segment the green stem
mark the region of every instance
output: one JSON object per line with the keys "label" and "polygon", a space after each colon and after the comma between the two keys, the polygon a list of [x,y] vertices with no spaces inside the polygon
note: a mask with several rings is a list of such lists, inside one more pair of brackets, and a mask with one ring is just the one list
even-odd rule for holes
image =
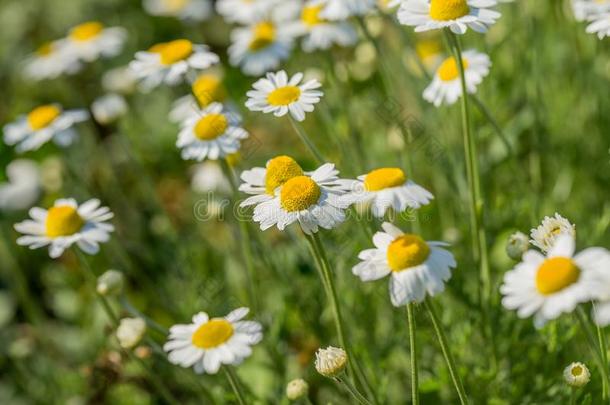
{"label": "green stem", "polygon": [[578,307],[575,313],[578,320],[589,344],[595,360],[602,376],[602,384],[607,386],[610,382],[609,376],[608,374],[607,363],[604,362],[602,352],[598,346],[594,335],[591,329],[589,321],[587,316],[582,308]]}
{"label": "green stem", "polygon": [[417,356],[416,335],[416,331],[414,315],[414,304],[410,302],[407,306],[407,313],[409,334],[410,354],[411,378],[411,388],[412,404],[417,405],[419,404],[418,375]]}
{"label": "green stem", "polygon": [[230,366],[223,366],[223,370],[237,398],[237,402],[241,405],[247,405],[244,394],[241,390],[237,376],[234,373]]}
{"label": "green stem", "polygon": [[467,396],[460,376],[458,372],[445,334],[436,313],[433,305],[429,298],[426,298],[424,303],[432,322],[446,363],[450,373],[451,378],[462,405],[468,404]]}
{"label": "green stem", "polygon": [[301,140],[309,150],[318,162],[318,163],[323,164],[325,161],[324,157],[307,134],[305,130],[302,125],[298,122],[288,113],[289,120],[294,130],[297,134]]}
{"label": "green stem", "polygon": [[577,392],[575,387],[571,387],[570,401],[570,405],[576,405],[576,392]]}
{"label": "green stem", "polygon": [[364,405],[371,405],[371,402],[369,401],[347,380],[342,379],[338,377],[335,377],[335,379],[339,384],[343,385],[346,389],[354,398],[359,404]]}

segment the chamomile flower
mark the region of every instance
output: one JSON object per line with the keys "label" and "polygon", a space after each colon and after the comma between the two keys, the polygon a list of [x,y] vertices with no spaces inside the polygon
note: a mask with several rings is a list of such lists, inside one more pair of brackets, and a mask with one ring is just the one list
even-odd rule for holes
{"label": "chamomile flower", "polygon": [[217,193],[226,195],[230,195],[231,191],[231,185],[220,166],[217,162],[208,161],[196,165],[193,169],[193,173],[191,181],[191,187],[193,191],[200,193]]}
{"label": "chamomile flower", "polygon": [[152,15],[161,16],[175,17],[183,20],[202,21],[210,17],[212,10],[212,5],[210,0],[143,0],[143,6],[145,11]]}
{"label": "chamomile flower", "polygon": [[96,99],[91,106],[91,111],[95,120],[99,123],[105,125],[113,123],[126,114],[128,110],[128,106],[123,96],[116,94],[106,94]]}
{"label": "chamomile flower", "polygon": [[199,70],[205,69],[219,62],[219,57],[215,54],[209,51],[207,45],[197,45],[186,39],[179,39],[168,42],[156,44],[147,51],[141,51],[136,53],[135,60],[130,63],[130,67],[136,76],[141,82],[143,90],[147,91],[163,83],[172,86],[176,85],[182,82],[187,75],[193,75]]}
{"label": "chamomile flower", "polygon": [[606,37],[610,37],[610,12],[607,12],[591,19],[592,22],[586,27],[586,32],[590,34],[596,34],[600,40]]}
{"label": "chamomile flower", "polygon": [[544,252],[547,252],[554,244],[559,235],[564,234],[570,235],[573,239],[575,236],[575,225],[571,224],[569,220],[563,217],[560,214],[556,213],[553,217],[546,216],[538,227],[531,230],[530,233],[531,238],[530,242]]}
{"label": "chamomile flower", "polygon": [[105,27],[102,23],[95,21],[90,21],[78,25],[72,28],[66,38],[65,48],[66,53],[86,62],[91,62],[103,57],[112,57],[118,55],[121,51],[127,38],[127,32],[124,28],[118,27]]}
{"label": "chamomile flower", "polygon": [[271,8],[278,2],[270,0],[218,0],[216,3],[216,11],[229,23],[238,23],[248,25],[253,23],[259,20],[268,14]]}
{"label": "chamomile flower", "polygon": [[34,161],[23,159],[16,159],[7,165],[6,172],[7,182],[0,182],[0,211],[12,211],[30,208],[37,200],[41,193],[41,176],[40,169]]}
{"label": "chamomile flower", "polygon": [[103,89],[107,92],[125,95],[131,94],[136,90],[137,80],[131,69],[127,66],[123,66],[115,68],[109,70],[104,73],[101,80]]}
{"label": "chamomile flower", "polygon": [[[423,98],[438,107],[444,104],[454,104],[462,95],[461,81],[458,64],[455,57],[449,57],[443,61],[437,69],[430,85],[424,91]],[[475,94],[477,87],[489,73],[491,62],[489,57],[485,54],[472,50],[468,50],[463,53],[462,61],[465,73],[466,87],[468,94]]]}
{"label": "chamomile flower", "polygon": [[372,212],[374,216],[380,218],[384,217],[388,209],[393,209],[396,213],[400,213],[409,208],[418,209],[423,205],[427,205],[434,197],[431,193],[408,178],[402,169],[398,168],[380,168],[358,177],[359,182],[355,186],[353,192],[344,197],[352,203],[370,203]]}
{"label": "chamomile flower", "polygon": [[563,372],[564,380],[570,387],[579,388],[584,386],[589,383],[591,375],[589,370],[585,364],[578,362],[573,362],[565,368]]}
{"label": "chamomile flower", "polygon": [[190,159],[201,161],[207,158],[214,160],[221,158],[238,151],[242,140],[248,138],[248,134],[240,125],[241,119],[238,114],[227,110],[219,103],[212,103],[198,114],[187,119],[183,124],[177,140],[176,146],[182,150],[182,158],[186,160]]}
{"label": "chamomile flower", "polygon": [[278,68],[281,62],[288,58],[293,47],[294,38],[292,33],[286,28],[289,27],[285,21],[281,21],[270,19],[264,19],[251,24],[248,27],[236,28],[231,32],[231,44],[228,50],[231,65],[240,67],[243,73],[253,76],[262,75],[270,70]]}
{"label": "chamomile flower", "polygon": [[358,256],[362,261],[352,268],[352,272],[363,281],[374,281],[390,275],[389,291],[392,304],[397,307],[414,302],[422,302],[427,295],[434,296],[445,290],[445,283],[451,278],[451,269],[457,266],[454,256],[444,248],[449,245],[443,242],[425,241],[419,236],[414,234],[406,234],[390,223],[385,222],[381,225],[385,232],[377,232],[373,238],[375,248],[362,251]]}
{"label": "chamomile flower", "polygon": [[501,14],[491,8],[498,3],[494,0],[404,0],[401,5],[397,15],[400,23],[404,25],[415,27],[415,32],[420,32],[437,29],[448,28],[453,32],[457,34],[463,34],[470,28],[477,32],[483,33],[486,32],[489,26],[494,24]]}
{"label": "chamomile flower", "polygon": [[610,254],[600,254],[600,248],[589,248],[575,255],[575,242],[571,235],[563,234],[558,237],[546,256],[534,250],[530,250],[523,255],[522,261],[512,270],[505,274],[503,284],[500,289],[503,296],[502,303],[505,308],[512,310],[517,310],[517,314],[521,319],[534,315],[534,323],[536,327],[542,327],[546,322],[557,318],[563,313],[572,312],[578,304],[594,299],[595,278],[599,271],[610,268]]}
{"label": "chamomile flower", "polygon": [[24,72],[26,76],[34,80],[54,79],[64,74],[73,74],[77,72],[81,69],[82,65],[77,58],[65,51],[66,40],[59,40],[44,44],[37,49],[34,53],[27,57],[24,66]]}
{"label": "chamomile flower", "polygon": [[357,42],[358,37],[356,31],[352,25],[345,21],[334,22],[321,17],[321,13],[325,4],[325,0],[309,0],[303,6],[300,20],[292,23],[289,29],[293,32],[295,36],[304,36],[302,44],[302,49],[306,52],[312,52],[316,50],[326,50],[335,45],[346,47],[353,45]]}
{"label": "chamomile flower", "polygon": [[262,341],[262,326],[259,322],[241,320],[248,314],[249,309],[241,307],[231,312],[226,317],[210,318],[206,312],[201,312],[193,316],[191,324],[181,324],[171,327],[167,343],[163,346],[168,355],[168,359],[172,363],[186,368],[193,367],[196,373],[216,374],[222,365],[240,365],[252,352],[252,346]]}
{"label": "chamomile flower", "polygon": [[416,40],[415,49],[418,56],[428,71],[433,71],[441,64],[444,59],[443,46],[442,42],[437,32],[431,32],[429,33],[419,34]]}
{"label": "chamomile flower", "polygon": [[325,4],[320,16],[325,19],[336,21],[337,20],[345,20],[353,16],[363,16],[376,8],[376,0],[324,0]]}
{"label": "chamomile flower", "polygon": [[70,145],[76,137],[76,131],[72,128],[74,124],[84,121],[88,119],[88,113],[84,110],[70,110],[64,111],[60,105],[56,104],[48,104],[37,107],[27,114],[19,117],[15,122],[8,124],[4,127],[4,140],[7,145],[17,145],[16,150],[20,153],[40,148],[44,144],[51,140],[60,146],[64,147]]}
{"label": "chamomile flower", "polygon": [[268,73],[265,78],[262,78],[253,84],[253,90],[247,92],[248,99],[245,105],[252,111],[261,111],[264,113],[272,113],[277,117],[281,117],[289,113],[296,121],[304,121],[306,113],[314,111],[314,105],[318,103],[323,95],[323,91],[317,90],[322,86],[317,80],[313,79],[301,84],[303,77],[303,73],[297,73],[289,79],[285,71],[282,70],[276,73]]}
{"label": "chamomile flower", "polygon": [[227,97],[227,93],[221,78],[218,74],[206,73],[199,76],[193,83],[191,87],[191,94],[185,96],[180,98],[174,102],[171,110],[169,116],[170,121],[175,122],[181,122],[187,119],[212,103],[215,102],[224,103]]}
{"label": "chamomile flower", "polygon": [[572,0],[572,7],[576,20],[581,21],[590,21],[597,18],[602,15],[606,13],[610,12],[610,0]]}
{"label": "chamomile flower", "polygon": [[112,225],[105,222],[113,217],[113,213],[106,207],[100,207],[100,200],[92,199],[80,205],[75,200],[71,199],[58,199],[50,209],[46,210],[38,207],[32,208],[29,212],[32,219],[15,224],[15,229],[25,235],[16,240],[18,244],[33,249],[49,246],[49,253],[51,258],[56,258],[62,255],[65,250],[75,243],[86,254],[96,254],[99,250],[99,244],[109,240],[109,234],[115,229]]}
{"label": "chamomile flower", "polygon": [[[319,228],[332,229],[345,220],[345,209],[350,205],[339,197],[345,193],[352,181],[338,178],[338,172],[333,164],[327,163],[310,173],[296,176],[290,178],[274,191],[274,195],[271,199],[261,197],[254,209],[253,220],[260,224],[261,230],[266,230],[274,226],[283,231],[290,224],[298,222],[304,233],[311,234],[318,232]],[[278,172],[276,179],[279,183],[283,174]],[[298,168],[292,167],[295,172]],[[272,170],[268,167],[269,173]]]}

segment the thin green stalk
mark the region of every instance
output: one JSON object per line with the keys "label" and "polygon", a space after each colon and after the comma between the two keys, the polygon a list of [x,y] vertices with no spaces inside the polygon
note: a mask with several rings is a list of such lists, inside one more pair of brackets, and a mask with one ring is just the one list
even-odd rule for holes
{"label": "thin green stalk", "polygon": [[244,395],[240,387],[239,382],[237,377],[234,373],[230,366],[223,366],[223,370],[236,396],[237,400],[240,405],[246,405],[247,403]]}
{"label": "thin green stalk", "polygon": [[407,313],[409,334],[410,354],[411,378],[411,390],[412,404],[417,405],[419,404],[418,375],[417,355],[416,336],[416,331],[414,315],[414,304],[410,302],[407,306]]}
{"label": "thin green stalk", "polygon": [[584,311],[581,307],[578,307],[575,312],[577,318],[581,326],[581,328],[584,332],[587,340],[594,355],[595,362],[596,362],[602,376],[602,384],[607,386],[610,382],[610,378],[608,372],[607,363],[605,363],[603,359],[602,352],[596,342],[595,337],[591,329],[588,318]]}
{"label": "thin green stalk", "polygon": [[490,337],[492,333],[489,321],[489,310],[491,291],[491,286],[489,266],[487,251],[487,241],[485,231],[482,222],[483,207],[484,203],[481,194],[479,169],[478,164],[476,143],[472,134],[470,123],[468,95],[462,53],[459,40],[452,32],[446,30],[452,43],[459,72],[462,90],[461,105],[464,146],[469,187],[470,219],[471,224],[472,246],[475,256],[475,261],[479,268],[479,289],[480,301],[485,328]]}
{"label": "thin green stalk", "polygon": [[570,405],[576,405],[576,396],[577,390],[575,387],[571,387],[570,401]]}
{"label": "thin green stalk", "polygon": [[452,379],[452,381],[457,392],[459,398],[462,405],[468,404],[467,396],[460,376],[457,370],[447,339],[434,308],[433,304],[428,297],[424,302],[424,303],[432,322],[444,357]]}
{"label": "thin green stalk", "polygon": [[371,405],[371,402],[366,399],[357,389],[357,388],[350,383],[348,379],[342,379],[338,377],[334,377],[335,381],[344,386],[346,389],[360,405]]}
{"label": "thin green stalk", "polygon": [[301,140],[309,150],[314,156],[319,163],[324,163],[325,161],[324,157],[307,134],[302,125],[298,122],[288,113],[289,120],[293,128]]}

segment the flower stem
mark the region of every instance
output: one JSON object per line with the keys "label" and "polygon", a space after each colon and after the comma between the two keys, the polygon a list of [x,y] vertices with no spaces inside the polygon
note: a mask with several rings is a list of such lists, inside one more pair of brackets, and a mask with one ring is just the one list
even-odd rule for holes
{"label": "flower stem", "polygon": [[[602,376],[602,382],[603,386],[607,387],[610,382],[608,371],[607,364],[604,360],[602,353],[606,348],[601,348],[597,345],[596,340],[592,331],[590,325],[588,318],[584,311],[581,307],[578,307],[575,313],[578,320],[590,346],[592,352],[593,352],[595,360]],[[607,392],[607,388],[603,389]]]}
{"label": "flower stem", "polygon": [[407,306],[407,313],[409,334],[410,354],[411,378],[411,387],[412,405],[419,405],[418,376],[417,356],[416,335],[416,331],[414,315],[414,304],[410,302]]}
{"label": "flower stem", "polygon": [[487,240],[482,221],[484,203],[481,194],[479,169],[478,165],[476,144],[471,131],[469,112],[469,98],[467,90],[463,58],[459,39],[450,31],[446,30],[452,44],[459,72],[462,91],[461,103],[463,138],[468,182],[469,186],[470,220],[472,243],[472,248],[475,253],[475,262],[479,268],[479,297],[485,330],[487,335],[491,338],[492,333],[489,321],[489,310],[491,291],[490,272],[487,251]]}
{"label": "flower stem", "polygon": [[238,379],[234,372],[230,366],[223,366],[223,370],[237,398],[237,402],[241,405],[246,405],[247,403],[244,395],[240,387]]}
{"label": "flower stem", "polygon": [[454,385],[462,405],[469,403],[460,377],[457,371],[456,365],[449,347],[447,339],[436,313],[432,303],[429,298],[426,298],[424,302],[432,322],[444,357]]}
{"label": "flower stem", "polygon": [[325,162],[325,160],[323,156],[314,144],[313,142],[307,134],[302,125],[298,122],[289,114],[289,120],[293,128],[301,140],[306,146],[316,159],[321,164]]}
{"label": "flower stem", "polygon": [[370,403],[347,379],[342,379],[338,377],[335,377],[335,379],[338,383],[343,385],[359,404],[364,405],[371,405],[371,401]]}

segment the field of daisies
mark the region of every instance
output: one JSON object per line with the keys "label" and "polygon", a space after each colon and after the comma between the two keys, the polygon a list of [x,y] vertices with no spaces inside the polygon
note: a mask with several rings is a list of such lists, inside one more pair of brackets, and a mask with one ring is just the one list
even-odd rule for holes
{"label": "field of daisies", "polygon": [[0,404],[361,404],[610,404],[610,0],[2,0],[0,8]]}

